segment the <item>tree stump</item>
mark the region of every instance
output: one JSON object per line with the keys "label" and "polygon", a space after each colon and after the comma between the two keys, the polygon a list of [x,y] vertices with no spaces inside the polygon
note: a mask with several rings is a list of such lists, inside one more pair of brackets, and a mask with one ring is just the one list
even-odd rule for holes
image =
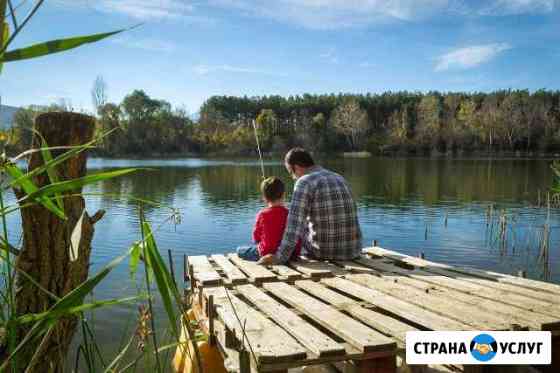
{"label": "tree stump", "polygon": [[[23,237],[22,249],[16,261],[16,267],[29,275],[43,287],[58,297],[62,297],[88,278],[90,254],[95,222],[101,218],[102,212],[96,213],[92,219],[85,210],[85,201],[81,195],[69,197],[68,195],[82,193],[80,189],[67,193],[63,197],[64,210],[67,220],[62,220],[43,207],[38,205],[21,210]],[[61,319],[45,341],[41,342],[41,338],[28,344],[18,360],[18,364],[30,364],[30,372],[58,372],[63,370],[66,355],[78,322],[77,317],[66,317]],[[36,118],[34,129],[43,136],[49,147],[82,145],[92,140],[94,135],[95,121],[92,117],[75,113],[57,112],[43,114]],[[44,312],[54,305],[55,300],[18,273],[16,280],[16,308],[18,316],[27,314]],[[85,151],[55,167],[60,182],[85,176],[87,156]],[[70,258],[71,235],[81,218],[81,236],[77,258]],[[30,171],[42,165],[44,160],[40,152],[35,152],[30,157],[28,167]],[[47,173],[43,173],[32,179],[39,188],[50,183]],[[41,138],[34,133],[32,149],[41,148]],[[18,329],[18,339],[23,338],[28,331],[29,327]],[[53,158],[67,150],[52,150]],[[25,194],[20,190],[15,190],[16,196],[20,198]],[[38,348],[42,349],[36,354]],[[30,360],[35,355],[35,360]]]}

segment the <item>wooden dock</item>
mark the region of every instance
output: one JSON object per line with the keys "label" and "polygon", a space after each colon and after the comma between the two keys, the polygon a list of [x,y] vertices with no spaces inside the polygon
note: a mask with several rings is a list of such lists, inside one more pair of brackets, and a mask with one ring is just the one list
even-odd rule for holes
{"label": "wooden dock", "polygon": [[[423,330],[548,330],[553,334],[553,365],[539,369],[546,372],[560,372],[560,285],[553,284],[487,271],[455,267],[401,254],[375,246],[363,249],[363,256],[353,261],[327,262],[303,259],[286,265],[265,267],[241,259],[235,254],[188,257],[188,279],[193,290],[194,307],[205,331],[209,333],[211,342],[217,344],[224,356],[228,370],[240,372],[284,372],[292,368],[323,364],[339,368],[344,372],[396,373],[397,360],[404,361],[406,331]],[[536,371],[531,367],[477,366],[451,366],[405,367],[412,372],[511,372]]]}

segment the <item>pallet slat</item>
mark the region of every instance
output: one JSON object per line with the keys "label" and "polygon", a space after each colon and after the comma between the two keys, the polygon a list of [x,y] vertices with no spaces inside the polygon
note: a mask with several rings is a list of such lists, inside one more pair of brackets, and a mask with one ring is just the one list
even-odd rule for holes
{"label": "pallet slat", "polygon": [[306,349],[302,346],[285,331],[264,316],[259,312],[250,307],[236,296],[232,294],[226,295],[226,288],[220,287],[204,289],[205,296],[213,295],[216,313],[228,328],[235,334],[236,338],[244,344],[247,351],[254,352],[256,358],[259,364],[271,363],[305,359],[307,355]]}
{"label": "pallet slat", "polygon": [[309,280],[296,281],[295,285],[316,297],[321,299],[340,309],[342,309],[357,319],[384,333],[393,337],[397,340],[399,347],[403,348],[407,331],[417,331],[418,329],[412,326],[402,322],[396,319],[363,307],[354,300],[332,290],[319,283]]}
{"label": "pallet slat", "polygon": [[389,257],[389,258],[407,263],[419,267],[428,267],[444,269],[459,273],[480,277],[501,283],[514,285],[542,292],[550,292],[560,296],[560,285],[534,280],[517,277],[510,275],[495,272],[476,269],[459,267],[433,262],[427,260],[406,255],[393,251],[377,247],[363,249],[368,253],[379,256]]}
{"label": "pallet slat", "polygon": [[221,277],[218,273],[210,263],[207,257],[202,255],[200,256],[188,256],[188,263],[193,266],[193,274],[196,281],[203,286],[207,286],[220,285],[222,281]]}
{"label": "pallet slat", "polygon": [[321,283],[355,297],[363,300],[375,306],[416,324],[421,325],[431,330],[472,330],[472,326],[441,316],[437,314],[383,293],[341,278],[329,278],[327,279],[322,279]]}
{"label": "pallet slat", "polygon": [[488,299],[488,294],[484,294],[484,297],[466,292],[461,291],[460,288],[447,288],[440,286],[436,281],[432,282],[427,282],[423,281],[403,275],[381,272],[378,275],[382,278],[392,282],[396,281],[400,284],[416,288],[422,291],[428,291],[437,296],[451,299],[478,307],[482,310],[500,315],[506,318],[511,318],[512,323],[523,325],[527,325],[533,330],[560,330],[560,319],[525,309],[516,305],[508,304],[498,297]]}
{"label": "pallet slat", "polygon": [[[359,274],[355,275],[347,275],[346,279],[400,299],[446,317],[451,318],[463,323],[468,324],[480,330],[511,330],[515,320],[520,323],[525,320],[515,319],[511,316],[496,314],[496,312],[484,312],[484,309],[447,297],[445,293],[438,294],[434,294],[430,291],[422,291],[416,288],[405,285],[378,277],[366,274]],[[525,322],[522,327],[527,325]]]}
{"label": "pallet slat", "polygon": [[271,267],[272,271],[285,278],[289,281],[297,280],[302,278],[302,274],[285,265],[274,265],[272,266]]}
{"label": "pallet slat", "polygon": [[474,295],[484,299],[493,300],[499,299],[502,303],[522,308],[530,312],[537,312],[555,318],[560,318],[560,313],[558,313],[556,306],[548,302],[538,300],[526,297],[522,295],[501,290],[477,284],[458,278],[452,278],[447,276],[418,269],[411,270],[402,268],[390,263],[386,263],[379,259],[375,259],[364,257],[355,260],[376,270],[381,274],[388,277],[388,273],[393,273],[406,276],[416,280],[454,290],[458,289],[462,292]]}
{"label": "pallet slat", "polygon": [[330,277],[334,275],[341,274],[341,269],[331,264],[325,262],[312,260],[305,258],[299,258],[299,260],[289,262],[290,267],[313,278]]}
{"label": "pallet slat", "polygon": [[238,268],[223,255],[216,254],[211,256],[212,260],[221,268],[226,276],[231,282],[233,284],[235,284],[247,282],[247,278],[239,268]]}
{"label": "pallet slat", "polygon": [[242,259],[236,254],[229,254],[228,257],[238,268],[248,276],[251,281],[259,282],[275,280],[277,277],[274,273],[264,267],[260,265],[255,262],[249,261]]}
{"label": "pallet slat", "polygon": [[289,309],[278,302],[258,288],[252,285],[236,286],[236,290],[253,304],[261,311],[276,322],[286,330],[293,336],[303,345],[320,357],[345,354],[345,348],[340,344],[329,337],[311,325],[306,321]]}
{"label": "pallet slat", "polygon": [[387,337],[372,329],[365,328],[364,325],[344,314],[332,307],[307,295],[294,287],[284,283],[278,282],[276,283],[264,283],[263,287],[277,297],[288,303],[292,306],[305,314],[316,322],[345,340],[359,349],[364,353],[376,351],[390,351],[395,349],[396,345],[395,341]]}

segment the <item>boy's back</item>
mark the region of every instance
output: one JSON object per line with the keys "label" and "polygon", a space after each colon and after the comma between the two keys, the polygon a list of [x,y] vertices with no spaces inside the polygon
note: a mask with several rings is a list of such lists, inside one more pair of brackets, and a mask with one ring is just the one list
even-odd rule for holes
{"label": "boy's back", "polygon": [[[288,209],[282,205],[277,205],[264,208],[258,213],[253,233],[253,240],[258,243],[259,256],[262,256],[275,253],[282,239],[286,224],[288,213]],[[299,246],[296,254],[299,255]]]}

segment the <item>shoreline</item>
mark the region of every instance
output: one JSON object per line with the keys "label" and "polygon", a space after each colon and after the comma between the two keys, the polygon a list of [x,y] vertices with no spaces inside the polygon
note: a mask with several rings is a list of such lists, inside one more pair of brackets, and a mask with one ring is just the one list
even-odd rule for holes
{"label": "shoreline", "polygon": [[[361,159],[376,158],[399,159],[405,158],[414,159],[428,159],[477,160],[560,160],[560,153],[517,152],[506,151],[502,152],[484,152],[480,151],[472,152],[454,152],[442,153],[438,152],[424,153],[388,152],[373,154],[366,151],[359,152],[316,153],[314,153],[318,159],[328,158],[347,159]],[[226,158],[245,159],[253,159],[258,160],[258,155],[255,150],[255,154],[222,152],[200,153],[187,152],[185,153],[160,153],[138,154],[124,154],[114,155],[98,154],[94,153],[90,155],[92,158],[103,159],[159,160],[186,159],[192,158],[201,159],[222,159]],[[263,153],[263,160],[282,160],[286,152],[275,152],[273,153]]]}

